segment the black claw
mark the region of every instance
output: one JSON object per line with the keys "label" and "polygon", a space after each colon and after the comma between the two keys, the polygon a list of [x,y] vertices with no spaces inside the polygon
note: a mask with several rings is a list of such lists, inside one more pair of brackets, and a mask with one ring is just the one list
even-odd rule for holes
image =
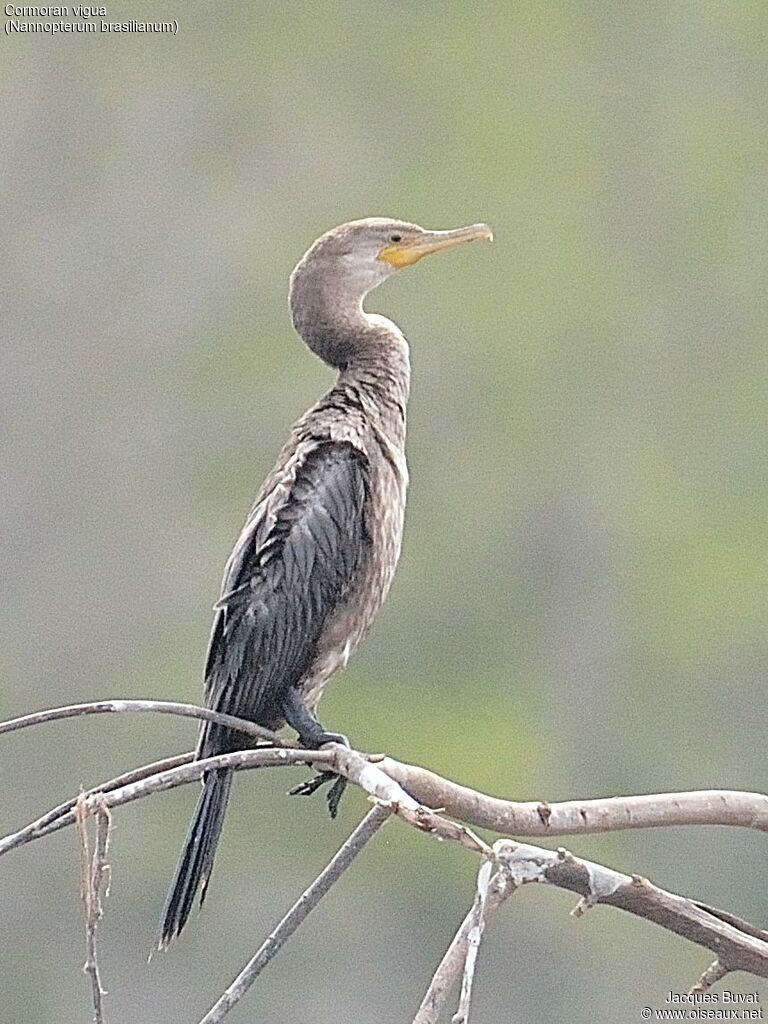
{"label": "black claw", "polygon": [[325,784],[337,778],[334,772],[322,772],[288,790],[290,795],[311,796]]}
{"label": "black claw", "polygon": [[289,791],[289,795],[311,796],[327,783],[332,783],[326,799],[330,815],[333,819],[337,816],[339,805],[347,784],[347,779],[330,771],[323,771],[294,787]]}
{"label": "black claw", "polygon": [[337,776],[336,780],[331,787],[326,798],[330,815],[332,819],[336,818],[341,800],[347,785],[347,779],[342,776]]}

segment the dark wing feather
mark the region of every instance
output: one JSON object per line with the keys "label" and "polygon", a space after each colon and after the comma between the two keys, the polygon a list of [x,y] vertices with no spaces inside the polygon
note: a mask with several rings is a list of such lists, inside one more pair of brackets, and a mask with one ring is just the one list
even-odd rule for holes
{"label": "dark wing feather", "polygon": [[[366,521],[370,482],[369,466],[365,455],[351,444],[328,441],[315,444],[307,453],[284,500],[272,514],[274,521],[265,533],[263,503],[257,505],[244,528],[227,569],[210,641],[206,669],[206,700],[209,707],[269,726],[282,722],[281,701],[290,689],[301,681],[314,659],[324,622],[346,594],[361,565],[370,541]],[[243,746],[243,739],[217,726],[204,725],[197,751],[201,757]]]}

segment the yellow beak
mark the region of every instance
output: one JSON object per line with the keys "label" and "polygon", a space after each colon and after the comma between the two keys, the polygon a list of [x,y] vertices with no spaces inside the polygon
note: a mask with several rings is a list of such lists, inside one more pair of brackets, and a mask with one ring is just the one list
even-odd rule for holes
{"label": "yellow beak", "polygon": [[387,245],[377,254],[377,259],[387,263],[398,269],[415,264],[425,256],[455,247],[468,242],[479,240],[493,241],[493,233],[489,226],[484,224],[476,224],[467,227],[451,230],[427,232],[409,237],[404,237],[402,241]]}

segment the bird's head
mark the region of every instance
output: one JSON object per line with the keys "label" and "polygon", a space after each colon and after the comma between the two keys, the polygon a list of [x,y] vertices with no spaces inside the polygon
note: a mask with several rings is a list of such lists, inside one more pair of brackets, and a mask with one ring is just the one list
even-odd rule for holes
{"label": "bird's head", "polygon": [[[319,237],[304,255],[291,275],[290,304],[294,326],[312,350],[332,366],[346,366],[365,348],[364,337],[373,320],[362,310],[362,301],[369,292],[397,270],[414,264],[425,256],[452,248],[467,242],[482,239],[491,240],[493,236],[487,224],[477,224],[453,230],[430,231],[408,222],[385,218],[369,218],[342,224]],[[375,322],[380,333],[383,320],[380,316]]]}
{"label": "bird's head", "polygon": [[482,223],[452,230],[431,231],[414,224],[394,219],[373,217],[346,223],[327,232],[318,238],[305,255],[294,272],[304,274],[313,272],[324,278],[331,277],[361,298],[397,270],[414,264],[425,256],[452,248],[464,243],[481,239],[492,240],[491,228]]}

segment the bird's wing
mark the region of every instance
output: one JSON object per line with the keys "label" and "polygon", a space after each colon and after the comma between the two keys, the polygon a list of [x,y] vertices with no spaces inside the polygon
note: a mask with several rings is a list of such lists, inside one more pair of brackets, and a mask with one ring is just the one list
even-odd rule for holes
{"label": "bird's wing", "polygon": [[[206,669],[206,703],[210,708],[263,723],[280,717],[280,699],[301,680],[313,661],[324,621],[343,598],[361,565],[369,542],[366,520],[371,474],[366,456],[349,442],[322,441],[303,444],[280,476],[257,503],[247,521],[228,564],[210,640]],[[198,746],[199,756],[242,746],[243,742],[219,727],[204,725]]]}

